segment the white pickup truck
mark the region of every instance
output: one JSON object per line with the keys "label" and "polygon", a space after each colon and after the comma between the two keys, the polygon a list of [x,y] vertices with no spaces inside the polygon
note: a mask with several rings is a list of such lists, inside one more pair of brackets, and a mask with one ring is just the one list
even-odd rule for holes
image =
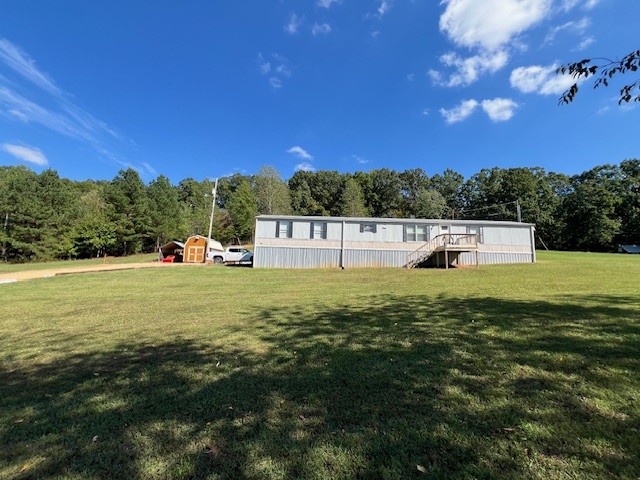
{"label": "white pickup truck", "polygon": [[208,256],[208,260],[213,262],[215,264],[232,264],[253,265],[253,253],[245,248],[237,246],[233,246],[225,248],[224,250],[221,245],[219,249],[215,247],[209,250]]}

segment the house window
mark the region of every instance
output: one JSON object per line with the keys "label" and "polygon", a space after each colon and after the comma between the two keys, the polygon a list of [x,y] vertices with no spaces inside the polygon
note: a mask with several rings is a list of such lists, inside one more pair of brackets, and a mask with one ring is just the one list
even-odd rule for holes
{"label": "house window", "polygon": [[292,221],[276,221],[276,238],[292,238]]}
{"label": "house window", "polygon": [[310,233],[311,239],[327,239],[327,222],[311,222],[311,231]]}
{"label": "house window", "polygon": [[405,241],[410,242],[425,242],[429,240],[428,229],[428,225],[405,225]]}
{"label": "house window", "polygon": [[374,235],[377,231],[377,224],[367,223],[364,223],[360,224],[360,231],[361,233],[366,232],[374,233]]}

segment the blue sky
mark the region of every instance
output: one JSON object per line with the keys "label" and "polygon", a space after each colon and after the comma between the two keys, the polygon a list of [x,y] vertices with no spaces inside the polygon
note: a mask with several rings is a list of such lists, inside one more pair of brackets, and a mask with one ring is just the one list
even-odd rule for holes
{"label": "blue sky", "polygon": [[468,177],[482,168],[532,166],[573,175],[596,165],[640,157],[638,135],[640,108],[617,105],[617,83],[594,92],[587,83],[571,106],[559,107],[556,100],[569,83],[553,74],[556,65],[588,57],[618,58],[640,46],[640,32],[634,19],[640,18],[639,0],[346,0],[164,1],[146,2],[69,0],[64,2],[4,1],[0,18],[0,165],[27,165],[37,171],[50,167],[71,179],[112,179],[121,168],[135,167],[146,182],[163,173],[175,183],[186,177],[213,178],[237,172],[253,174],[263,165],[274,165],[286,179],[298,169],[350,172],[387,167],[399,170],[421,167],[431,175],[450,167]]}

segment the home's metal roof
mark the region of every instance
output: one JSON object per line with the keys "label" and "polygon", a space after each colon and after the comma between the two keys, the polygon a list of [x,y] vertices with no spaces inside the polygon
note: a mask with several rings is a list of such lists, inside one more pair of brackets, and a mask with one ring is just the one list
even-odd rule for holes
{"label": "home's metal roof", "polygon": [[626,244],[628,245],[619,245],[620,249],[625,253],[627,253],[640,254],[640,245],[630,245]]}
{"label": "home's metal roof", "polygon": [[259,220],[292,220],[315,221],[327,221],[338,222],[361,223],[369,222],[376,223],[404,224],[408,223],[425,224],[459,225],[500,226],[535,226],[535,224],[530,223],[503,221],[481,220],[463,220],[441,219],[394,218],[349,217],[313,216],[273,215],[260,215],[256,217]]}

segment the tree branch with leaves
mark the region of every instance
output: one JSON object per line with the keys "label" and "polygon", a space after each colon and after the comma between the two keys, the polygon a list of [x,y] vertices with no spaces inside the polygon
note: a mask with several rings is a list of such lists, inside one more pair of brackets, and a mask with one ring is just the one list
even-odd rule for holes
{"label": "tree branch with leaves", "polygon": [[[558,102],[560,105],[569,104],[573,101],[579,90],[578,84],[580,80],[592,77],[597,77],[593,85],[594,89],[601,86],[608,87],[611,79],[618,74],[622,75],[631,72],[637,72],[640,67],[640,50],[635,50],[624,57],[620,60],[614,60],[603,58],[599,58],[585,59],[578,62],[566,64],[557,68],[556,73],[573,77],[576,81],[570,88],[563,93]],[[627,103],[632,101],[636,102],[640,102],[640,79],[623,86],[620,91],[620,97],[617,104]]]}

